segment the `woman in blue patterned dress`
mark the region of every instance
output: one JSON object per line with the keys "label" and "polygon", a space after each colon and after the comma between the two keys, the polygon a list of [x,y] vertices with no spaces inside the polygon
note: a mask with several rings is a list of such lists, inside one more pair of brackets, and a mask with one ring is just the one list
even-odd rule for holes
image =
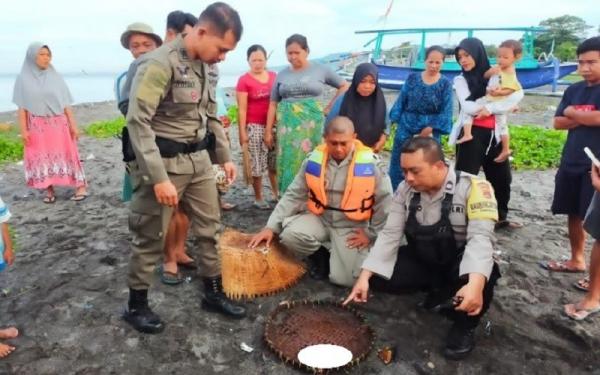
{"label": "woman in blue patterned dress", "polygon": [[440,142],[441,135],[449,133],[452,127],[452,84],[448,79],[441,75],[440,71],[445,57],[445,50],[437,45],[427,48],[425,62],[426,69],[422,72],[413,73],[409,76],[402,87],[401,92],[390,112],[390,120],[397,124],[390,164],[390,176],[394,191],[404,178],[400,165],[400,157],[402,145],[406,140],[415,136],[430,136]]}

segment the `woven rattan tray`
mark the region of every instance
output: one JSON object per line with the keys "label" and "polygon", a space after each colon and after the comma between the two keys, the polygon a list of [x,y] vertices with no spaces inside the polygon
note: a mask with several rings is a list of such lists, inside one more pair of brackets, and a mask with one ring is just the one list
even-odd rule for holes
{"label": "woven rattan tray", "polygon": [[351,351],[353,356],[352,361],[346,365],[335,370],[352,367],[366,357],[372,349],[374,341],[374,334],[371,328],[366,324],[363,316],[355,310],[349,307],[345,307],[338,303],[329,301],[283,301],[270,315],[266,324],[264,337],[268,346],[285,362],[309,371],[322,373],[323,370],[305,366],[298,361],[298,352],[308,346],[319,344],[331,344],[341,346]]}

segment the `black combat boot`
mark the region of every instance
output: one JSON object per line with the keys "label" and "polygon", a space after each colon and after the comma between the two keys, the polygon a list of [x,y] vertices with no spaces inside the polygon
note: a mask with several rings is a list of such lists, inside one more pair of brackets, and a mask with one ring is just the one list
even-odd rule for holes
{"label": "black combat boot", "polygon": [[127,310],[124,313],[122,318],[138,331],[143,333],[156,334],[162,332],[164,329],[164,325],[159,316],[152,311],[148,305],[148,300],[147,298],[148,290],[135,290],[130,288],[130,296]]}
{"label": "black combat boot", "polygon": [[329,268],[330,255],[329,250],[322,246],[316,251],[307,258],[308,259],[307,266],[310,277],[316,280],[326,280],[329,278],[330,266]]}
{"label": "black combat boot", "polygon": [[205,293],[204,297],[202,300],[202,308],[208,311],[218,312],[230,317],[238,319],[244,318],[246,315],[246,309],[241,305],[235,303],[224,294],[222,284],[221,275],[209,278],[203,278]]}
{"label": "black combat boot", "polygon": [[452,360],[460,360],[466,358],[470,352],[475,348],[475,327],[470,327],[454,322],[449,331],[446,342],[446,346],[444,352],[445,357]]}

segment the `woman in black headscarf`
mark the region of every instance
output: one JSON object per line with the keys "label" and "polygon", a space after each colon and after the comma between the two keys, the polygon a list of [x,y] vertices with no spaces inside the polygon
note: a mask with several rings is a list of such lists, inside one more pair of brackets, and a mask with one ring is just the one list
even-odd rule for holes
{"label": "woman in black headscarf", "polygon": [[[475,175],[483,168],[486,178],[493,186],[498,204],[499,220],[496,227],[510,227],[521,226],[516,223],[511,223],[507,220],[508,208],[508,203],[510,199],[510,186],[512,178],[509,159],[499,162],[494,161],[502,149],[501,143],[495,137],[496,120],[495,115],[508,113],[509,108],[497,108],[500,106],[477,104],[476,100],[486,95],[486,88],[489,81],[483,76],[490,66],[483,43],[478,38],[465,38],[455,50],[456,59],[461,66],[462,74],[454,78],[454,87],[460,107],[460,112],[456,126],[461,124],[465,116],[474,116],[472,131],[473,140],[456,145],[456,169]],[[450,144],[462,135],[457,131],[453,131],[450,137]]]}
{"label": "woman in black headscarf", "polygon": [[387,124],[386,125],[387,112],[385,98],[381,89],[378,84],[378,69],[374,64],[368,63],[362,63],[356,68],[351,85],[347,92],[342,96],[337,99],[326,119],[326,125],[337,116],[345,116],[350,118],[353,122],[358,139],[364,144],[372,148],[376,153],[383,149],[386,140]]}

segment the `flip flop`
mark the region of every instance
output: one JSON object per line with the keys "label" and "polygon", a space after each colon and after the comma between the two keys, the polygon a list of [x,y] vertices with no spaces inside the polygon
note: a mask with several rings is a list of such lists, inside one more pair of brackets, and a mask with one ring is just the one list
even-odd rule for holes
{"label": "flip flop", "polygon": [[573,284],[573,285],[576,289],[584,292],[588,292],[589,288],[589,276],[587,276],[583,278],[574,283]]}
{"label": "flip flop", "polygon": [[198,269],[198,267],[195,260],[192,258],[194,260],[188,261],[190,262],[180,263],[178,261],[177,265],[180,267],[190,270],[194,270]]}
{"label": "flip flop", "polygon": [[524,226],[522,223],[510,221],[508,220],[504,220],[497,222],[495,225],[494,230],[505,229],[518,229],[523,227]]}
{"label": "flip flop", "polygon": [[237,205],[236,204],[232,204],[227,202],[223,202],[221,205],[221,209],[226,211],[234,209]]}
{"label": "flip flop", "polygon": [[178,285],[184,282],[186,280],[185,279],[179,272],[175,273],[167,271],[164,270],[162,265],[161,265],[157,267],[157,272],[159,272],[161,282],[166,285],[172,285],[170,286]]}
{"label": "flip flop", "polygon": [[71,201],[75,201],[77,202],[85,200],[87,198],[88,194],[76,194],[70,198]]}
{"label": "flip flop", "polygon": [[575,273],[584,273],[585,271],[586,270],[581,270],[569,268],[568,267],[565,261],[561,261],[552,260],[548,261],[544,261],[539,263],[540,267],[551,272]]}
{"label": "flip flop", "polygon": [[577,321],[580,321],[585,319],[593,314],[600,312],[600,305],[594,308],[588,309],[579,308],[577,304],[568,304],[564,306],[564,313],[570,318]]}
{"label": "flip flop", "polygon": [[43,203],[48,204],[52,204],[56,202],[56,196],[47,196],[43,198]]}

